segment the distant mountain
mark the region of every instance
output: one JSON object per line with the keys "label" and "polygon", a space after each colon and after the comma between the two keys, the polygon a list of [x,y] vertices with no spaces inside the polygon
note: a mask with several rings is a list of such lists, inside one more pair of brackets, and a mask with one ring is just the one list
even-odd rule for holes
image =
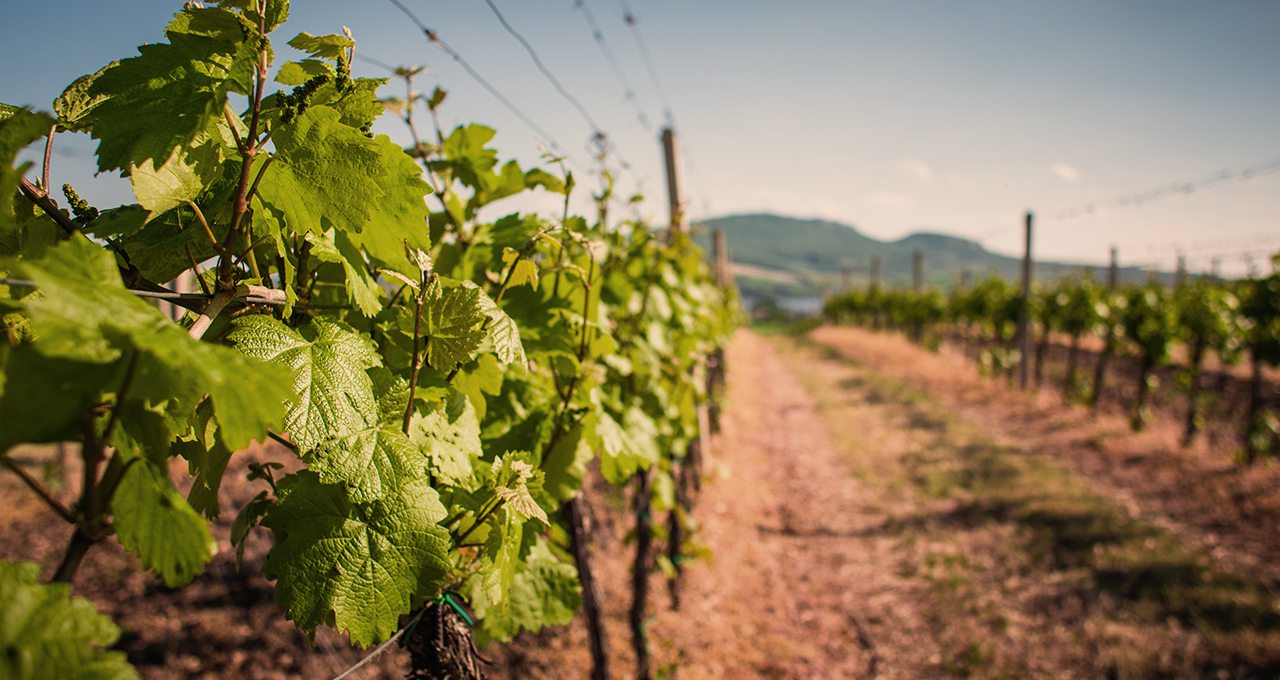
{"label": "distant mountain", "polygon": [[[888,286],[911,286],[913,252],[922,251],[925,283],[948,289],[967,273],[974,281],[993,273],[1010,279],[1021,275],[1021,259],[988,251],[975,241],[939,233],[920,232],[895,241],[883,241],[863,235],[854,226],[822,220],[792,218],[773,214],[761,213],[729,216],[700,221],[699,242],[707,248],[710,230],[723,229],[741,290],[747,295],[806,296],[840,288],[843,269],[848,268],[853,286],[868,284],[872,257],[880,257],[882,283]],[[1088,265],[1036,261],[1034,273],[1041,280],[1080,274]],[[1124,280],[1146,280],[1146,271],[1128,267],[1120,272]],[[1103,268],[1095,268],[1095,276],[1106,277]]]}

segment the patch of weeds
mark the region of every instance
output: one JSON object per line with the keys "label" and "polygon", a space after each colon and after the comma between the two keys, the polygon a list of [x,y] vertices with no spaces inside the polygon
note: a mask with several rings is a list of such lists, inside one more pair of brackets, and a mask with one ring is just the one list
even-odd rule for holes
{"label": "patch of weeds", "polygon": [[1031,558],[1058,568],[1069,568],[1087,564],[1096,549],[1144,539],[1155,534],[1154,527],[1119,515],[1101,499],[1088,496],[1048,497],[1027,503],[1015,513],[1015,520],[1030,533],[1026,548]]}
{"label": "patch of weeds", "polygon": [[943,670],[950,674],[961,677],[972,677],[990,663],[992,659],[992,653],[986,646],[973,642],[964,647],[959,653],[946,660],[943,665]]}
{"label": "patch of weeds", "polygon": [[1215,571],[1203,556],[1193,553],[1168,536],[1156,535],[1141,541],[1131,541],[1099,552],[1094,567],[1095,580],[1101,589],[1120,599],[1136,603],[1164,615],[1174,617],[1207,632],[1231,632],[1245,630],[1260,632],[1280,631],[1280,618],[1267,591],[1259,585],[1233,575]]}
{"label": "patch of weeds", "polygon": [[919,571],[922,578],[927,579],[931,591],[937,596],[964,607],[969,598],[962,596],[973,584],[971,576],[972,568],[968,559],[964,554],[937,552],[933,552],[926,555]]}

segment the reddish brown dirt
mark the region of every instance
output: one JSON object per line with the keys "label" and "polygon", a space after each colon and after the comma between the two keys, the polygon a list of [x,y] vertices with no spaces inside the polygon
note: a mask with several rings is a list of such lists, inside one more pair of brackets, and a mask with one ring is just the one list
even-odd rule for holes
{"label": "reddish brown dirt", "polygon": [[1085,408],[1064,406],[1056,389],[1025,395],[1005,382],[980,376],[976,366],[957,351],[931,353],[892,334],[874,333],[857,328],[827,326],[815,330],[810,337],[850,358],[875,366],[877,371],[928,393],[943,407],[986,428],[1017,447],[1035,452],[1072,470],[1109,495],[1137,505],[1141,512],[1175,528],[1187,539],[1210,548],[1219,559],[1265,578],[1274,592],[1280,592],[1280,539],[1276,534],[1280,512],[1280,465],[1266,463],[1245,468],[1232,462],[1237,440],[1228,440],[1213,448],[1203,441],[1188,450],[1178,445],[1182,422],[1175,415],[1160,416],[1141,433],[1133,433],[1123,412],[1107,412],[1093,418]]}

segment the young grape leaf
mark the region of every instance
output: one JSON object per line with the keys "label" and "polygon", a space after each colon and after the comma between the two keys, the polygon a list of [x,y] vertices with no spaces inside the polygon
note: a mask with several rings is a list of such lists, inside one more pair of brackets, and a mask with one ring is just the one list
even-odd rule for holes
{"label": "young grape leaf", "polygon": [[314,473],[304,471],[281,482],[281,498],[268,512],[262,523],[273,531],[276,540],[265,565],[267,574],[277,580],[277,598],[300,628],[310,633],[323,623],[349,632],[351,641],[364,646],[385,639],[396,630],[399,617],[409,611],[412,597],[431,597],[449,568],[449,534],[437,524],[446,514],[435,490],[422,481],[410,483],[372,504],[353,503],[340,485],[323,485]]}
{"label": "young grape leaf", "polygon": [[525,173],[525,183],[526,187],[531,189],[536,187],[540,187],[550,192],[564,195],[566,192],[566,185],[564,180],[539,168],[535,168]]}
{"label": "young grape leaf", "polygon": [[245,15],[251,26],[257,27],[260,19],[264,22],[263,28],[269,33],[279,27],[288,17],[290,6],[289,0],[267,0],[265,4],[265,13],[261,15],[258,12],[259,4],[258,0],[216,0],[216,4],[221,7],[231,7],[240,9]]}
{"label": "young grape leaf", "polygon": [[520,256],[519,252],[509,247],[504,247],[502,257],[503,264],[512,268],[508,275],[509,279],[507,285],[512,287],[522,285],[528,285],[536,290],[539,282],[539,271],[536,263],[527,257]]}
{"label": "young grape leaf", "polygon": [[479,348],[486,334],[479,328],[485,317],[485,310],[481,301],[481,292],[478,288],[466,286],[443,286],[439,277],[434,277],[427,288],[422,311],[424,332],[427,337],[427,364],[441,370],[451,370],[454,365],[468,362]]}
{"label": "young grape leaf", "polygon": [[498,498],[505,502],[508,507],[525,519],[536,518],[549,525],[548,515],[534,500],[530,487],[541,488],[544,475],[530,463],[530,455],[526,452],[507,452],[493,462],[488,481]]}
{"label": "young grape leaf", "polygon": [[523,367],[527,364],[527,360],[516,322],[497,305],[491,297],[479,291],[478,301],[481,309],[488,320],[488,336],[493,346],[493,353],[504,366],[513,364]]}
{"label": "young grape leaf", "polygon": [[376,500],[411,482],[425,478],[426,461],[418,452],[407,436],[401,431],[398,423],[359,430],[324,441],[314,452],[306,456],[310,469],[316,472],[323,484],[344,484],[353,502],[368,502]]}
{"label": "young grape leaf", "polygon": [[447,164],[453,171],[464,185],[478,188],[482,186],[481,178],[493,174],[492,170],[497,164],[497,151],[484,147],[496,134],[495,130],[483,125],[472,124],[457,127],[445,141],[442,150],[447,160]]}
{"label": "young grape leaf", "polygon": [[345,51],[354,47],[354,42],[351,38],[340,35],[333,35],[315,36],[307,32],[302,32],[288,42],[291,47],[307,53],[310,57],[337,60],[345,57]]}
{"label": "young grape leaf", "polygon": [[91,119],[86,120],[99,103],[106,99],[106,95],[90,93],[90,89],[96,79],[103,73],[117,65],[119,61],[114,61],[94,73],[80,77],[65,89],[53,102],[53,108],[58,118],[57,123],[62,130],[80,132],[89,131]]}
{"label": "young grape leaf", "polygon": [[146,460],[137,460],[129,465],[112,499],[112,509],[117,536],[124,547],[138,554],[144,566],[158,574],[169,587],[186,584],[200,572],[216,551],[216,545],[210,533],[207,521],[194,510],[172,485],[164,469]]}
{"label": "young grape leaf", "polygon": [[110,618],[98,612],[88,600],[70,595],[70,585],[61,583],[43,584],[39,582],[40,566],[34,563],[0,560],[0,650],[0,677],[16,680],[35,680],[43,678],[77,678],[109,680],[133,680],[139,677],[121,652],[108,650],[119,639],[120,631]]}
{"label": "young grape leaf", "polygon": [[293,371],[292,388],[295,395],[284,419],[284,426],[295,444],[304,452],[310,451],[327,439],[356,431],[378,421],[378,413],[371,380],[365,370],[381,364],[371,340],[335,322],[315,320],[302,329],[306,337],[270,316],[254,315],[237,319],[226,339],[241,352],[251,357],[284,366]]}
{"label": "young grape leaf", "polygon": [[474,476],[473,461],[481,456],[480,426],[473,408],[465,408],[455,419],[450,420],[442,403],[423,414],[415,414],[410,425],[409,436],[415,446],[428,459],[431,471],[441,483],[452,486],[465,486]]}
{"label": "young grape leaf", "polygon": [[455,389],[466,396],[474,408],[478,419],[482,421],[486,420],[487,404],[485,395],[498,395],[501,391],[504,379],[504,373],[496,357],[490,354],[483,354],[474,361],[463,366],[456,375],[453,384]]}
{"label": "young grape leaf", "polygon": [[300,61],[283,63],[276,75],[275,81],[283,85],[292,86],[302,85],[313,78],[319,76],[333,76],[335,72],[333,65],[316,59],[305,59]]}
{"label": "young grape leaf", "polygon": [[483,637],[501,642],[507,642],[522,630],[537,632],[545,626],[560,626],[570,623],[581,604],[581,587],[575,567],[558,559],[544,541],[537,541],[530,549],[523,568],[515,576],[503,606],[494,606],[478,597],[472,597],[472,604],[480,621]]}

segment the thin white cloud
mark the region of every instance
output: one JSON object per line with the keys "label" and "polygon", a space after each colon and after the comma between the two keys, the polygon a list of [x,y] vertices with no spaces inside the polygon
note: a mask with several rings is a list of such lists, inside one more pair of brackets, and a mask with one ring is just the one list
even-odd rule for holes
{"label": "thin white cloud", "polygon": [[916,202],[909,196],[893,191],[880,189],[862,196],[862,202],[868,205],[883,208],[900,210],[913,208]]}
{"label": "thin white cloud", "polygon": [[932,167],[924,161],[920,159],[912,157],[905,157],[897,160],[897,166],[900,171],[921,180],[929,180],[932,176]]}
{"label": "thin white cloud", "polygon": [[1059,161],[1051,164],[1049,168],[1051,174],[1069,183],[1078,183],[1080,180],[1080,174],[1078,169],[1074,166],[1068,163]]}

